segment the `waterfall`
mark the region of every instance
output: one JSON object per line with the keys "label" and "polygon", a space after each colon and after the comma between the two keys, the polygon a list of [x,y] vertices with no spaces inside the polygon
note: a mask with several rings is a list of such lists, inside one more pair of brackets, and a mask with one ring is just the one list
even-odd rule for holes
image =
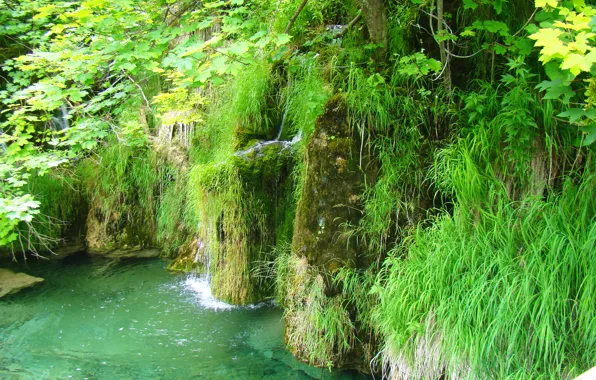
{"label": "waterfall", "polygon": [[290,97],[289,94],[286,97],[286,102],[281,121],[279,127],[277,135],[274,140],[262,141],[256,143],[251,147],[245,150],[239,151],[235,153],[235,156],[244,156],[256,151],[256,152],[260,152],[264,147],[271,145],[277,145],[281,146],[282,150],[286,149],[292,146],[301,140],[302,132],[303,131],[299,131],[297,135],[290,141],[286,141],[280,140],[282,136],[284,126],[286,117],[289,107],[289,101]]}
{"label": "waterfall", "polygon": [[[3,154],[6,151],[7,147],[7,146],[5,142],[1,142],[3,143],[0,143],[0,149],[1,147]],[[3,136],[4,134],[4,132],[2,128],[0,128],[0,136]]]}
{"label": "waterfall", "polygon": [[[275,139],[275,141],[279,141],[281,138],[286,117],[287,111],[288,113],[289,105],[290,95],[286,93],[286,101],[283,113],[282,112],[282,117],[279,128],[278,133]],[[291,88],[291,81],[289,81],[288,88]]]}
{"label": "waterfall", "polygon": [[61,131],[65,130],[69,128],[69,116],[66,104],[63,103],[60,108],[60,113],[56,116],[52,116],[50,120],[50,128],[55,131]]}
{"label": "waterfall", "polygon": [[202,308],[213,310],[229,310],[234,308],[235,306],[226,303],[215,298],[211,291],[210,270],[210,254],[206,250],[206,244],[201,240],[197,240],[197,249],[195,255],[195,261],[202,263],[205,270],[201,273],[190,273],[184,282],[184,288],[193,293],[195,299]]}

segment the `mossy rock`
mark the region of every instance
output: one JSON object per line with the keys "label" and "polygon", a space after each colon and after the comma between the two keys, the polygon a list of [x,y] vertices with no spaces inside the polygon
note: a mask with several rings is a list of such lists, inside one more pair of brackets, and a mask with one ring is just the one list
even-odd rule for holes
{"label": "mossy rock", "polygon": [[[198,227],[196,234],[203,251],[198,258],[191,259],[192,253],[182,254],[171,265],[171,270],[203,270],[201,266],[209,266],[213,294],[218,298],[234,304],[247,304],[259,301],[269,296],[272,287],[263,284],[263,279],[255,277],[253,270],[256,264],[268,258],[269,253],[277,243],[278,238],[290,239],[285,237],[288,231],[284,218],[288,213],[292,214],[292,183],[291,174],[293,162],[293,156],[286,143],[273,143],[269,144],[258,144],[258,148],[247,152],[240,152],[224,161],[195,166],[190,172],[188,185],[191,190],[191,202]],[[283,226],[283,231],[277,229],[278,223]]]}
{"label": "mossy rock", "polygon": [[353,135],[347,119],[347,112],[340,97],[336,96],[328,102],[325,113],[317,119],[314,132],[307,146],[306,161],[306,171],[301,195],[296,214],[294,234],[292,245],[293,252],[299,256],[305,256],[310,264],[331,271],[340,266],[353,266],[357,263],[360,250],[356,243],[348,238],[342,225],[357,225],[361,217],[361,197],[364,187],[364,172],[360,169],[358,160],[359,142]]}
{"label": "mossy rock", "polygon": [[197,269],[199,265],[195,260],[195,255],[181,254],[172,261],[170,263],[167,267],[167,271],[176,272],[186,273],[191,272]]}
{"label": "mossy rock", "polygon": [[[237,304],[247,304],[256,302],[270,296],[269,286],[264,286],[261,278],[256,278],[252,269],[260,262],[266,259],[272,249],[277,243],[278,233],[277,226],[291,206],[286,200],[291,197],[291,180],[290,176],[293,159],[290,151],[281,144],[271,144],[245,155],[234,156],[222,165],[205,168],[198,176],[201,187],[207,192],[206,198],[210,204],[207,208],[208,214],[199,234],[209,247],[211,254],[212,289],[215,296],[230,303]],[[237,189],[230,192],[230,188]]]}
{"label": "mossy rock", "polygon": [[[363,346],[369,344],[370,336],[360,336],[357,328],[351,329],[352,324],[357,327],[352,310],[346,310],[341,291],[330,280],[332,273],[341,267],[363,267],[366,263],[356,239],[349,239],[345,225],[357,226],[362,214],[361,195],[364,191],[365,173],[360,167],[360,143],[358,137],[353,135],[347,119],[347,112],[340,97],[336,96],[327,103],[325,112],[317,120],[313,134],[307,145],[305,170],[300,201],[297,206],[292,245],[292,254],[298,258],[299,268],[293,271],[298,274],[294,279],[300,281],[292,283],[286,295],[286,343],[289,350],[300,359],[312,365],[325,367],[330,366],[348,369],[368,368],[368,363],[364,362]],[[326,322],[321,325],[333,323],[337,329],[345,329],[344,334],[333,338],[338,340],[347,339],[347,346],[321,339],[328,332],[312,330],[316,324],[311,318],[323,318]],[[312,293],[315,282],[321,290],[314,301]],[[365,167],[369,166],[369,158],[364,156],[361,163]],[[321,315],[313,316],[314,310]],[[318,306],[313,308],[313,302],[317,302]],[[303,334],[312,334],[310,338]]]}
{"label": "mossy rock", "polygon": [[153,222],[148,224],[146,219],[140,217],[129,219],[124,216],[117,213],[113,213],[109,215],[104,214],[96,201],[91,204],[87,218],[86,225],[86,243],[88,252],[93,255],[108,255],[114,251],[127,252],[134,252],[155,247],[154,235],[155,235]]}

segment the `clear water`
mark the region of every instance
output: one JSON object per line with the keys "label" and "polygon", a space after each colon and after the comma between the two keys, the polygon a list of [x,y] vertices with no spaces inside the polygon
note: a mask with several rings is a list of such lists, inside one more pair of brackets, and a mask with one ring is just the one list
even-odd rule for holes
{"label": "clear water", "polygon": [[269,304],[246,307],[233,307],[213,298],[205,281],[184,275],[172,275],[165,270],[166,262],[160,260],[115,262],[97,261],[79,257],[59,263],[28,266],[26,273],[43,276],[47,280],[40,285],[0,301],[0,379],[239,379],[323,379],[358,378],[355,374],[334,372],[313,368],[299,362],[284,350],[282,311]]}

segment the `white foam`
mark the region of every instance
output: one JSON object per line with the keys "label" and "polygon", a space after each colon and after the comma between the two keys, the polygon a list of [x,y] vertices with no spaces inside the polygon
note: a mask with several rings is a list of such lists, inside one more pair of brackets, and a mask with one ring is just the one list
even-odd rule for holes
{"label": "white foam", "polygon": [[234,308],[234,306],[219,300],[214,297],[211,291],[211,287],[207,278],[193,276],[189,276],[184,283],[184,288],[194,293],[200,306],[206,309],[215,310],[230,310]]}

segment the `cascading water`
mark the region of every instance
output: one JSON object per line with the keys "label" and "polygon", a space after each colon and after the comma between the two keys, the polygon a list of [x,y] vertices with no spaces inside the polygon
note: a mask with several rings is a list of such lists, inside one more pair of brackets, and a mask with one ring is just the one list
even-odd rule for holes
{"label": "cascading water", "polygon": [[286,102],[284,110],[277,134],[274,140],[262,141],[258,142],[254,145],[248,149],[236,152],[234,156],[244,156],[250,154],[254,152],[259,152],[265,147],[271,145],[277,145],[281,147],[281,151],[291,147],[301,140],[302,135],[301,131],[289,141],[281,140],[283,132],[286,117],[289,107],[289,100],[290,98],[288,94],[286,97]]}
{"label": "cascading water", "polygon": [[57,131],[61,131],[65,130],[69,128],[69,116],[66,104],[62,104],[60,108],[60,112],[58,116],[53,116],[50,120],[50,126],[52,130]]}
{"label": "cascading water", "polygon": [[215,298],[211,291],[210,262],[210,254],[206,250],[206,246],[204,242],[198,239],[197,248],[195,255],[195,261],[202,264],[204,269],[201,273],[193,273],[189,274],[184,283],[185,288],[191,291],[196,295],[196,299],[200,305],[206,309],[215,310],[229,310],[235,307]]}

